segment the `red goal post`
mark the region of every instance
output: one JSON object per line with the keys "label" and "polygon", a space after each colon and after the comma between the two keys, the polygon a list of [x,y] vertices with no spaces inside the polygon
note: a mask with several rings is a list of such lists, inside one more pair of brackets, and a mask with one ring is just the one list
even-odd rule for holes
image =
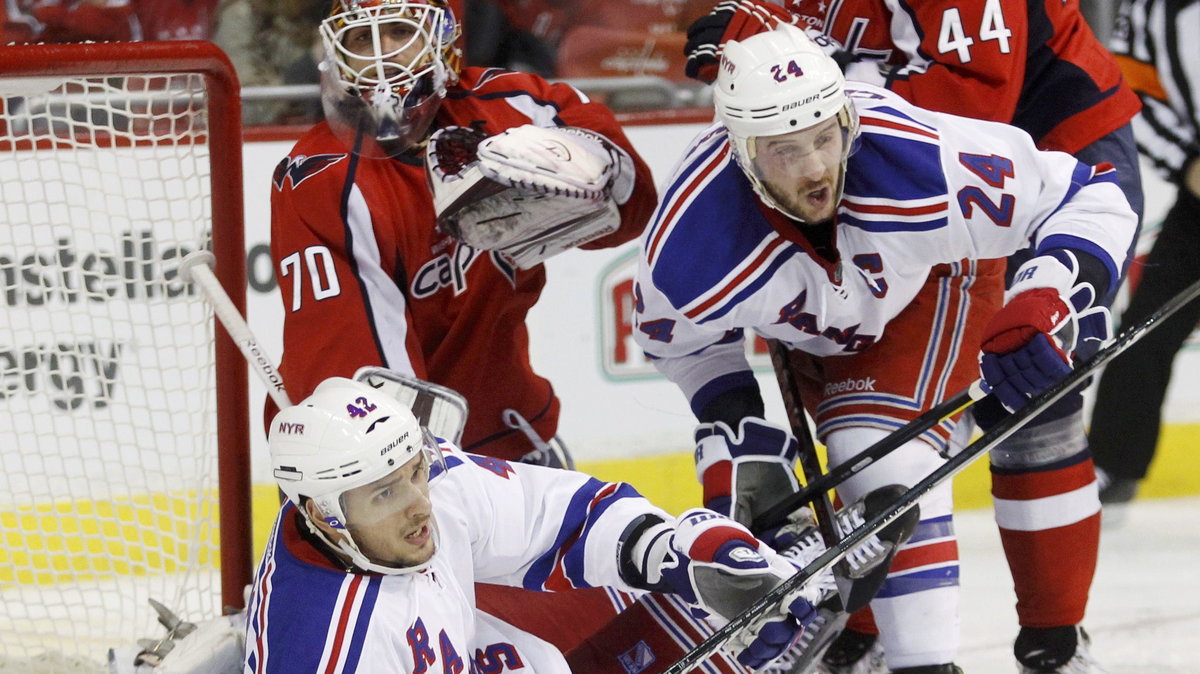
{"label": "red goal post", "polygon": [[146,599],[155,598],[189,621],[243,606],[242,592],[251,575],[248,381],[245,361],[194,287],[177,278],[177,262],[189,252],[206,247],[216,255],[216,275],[240,313],[245,311],[241,113],[238,82],[228,58],[210,42],[178,42],[0,46],[0,353],[0,669],[57,652],[99,664],[108,648],[163,634]]}

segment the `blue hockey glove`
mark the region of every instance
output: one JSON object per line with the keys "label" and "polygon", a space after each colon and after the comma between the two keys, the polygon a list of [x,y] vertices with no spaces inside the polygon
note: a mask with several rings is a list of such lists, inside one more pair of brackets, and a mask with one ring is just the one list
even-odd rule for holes
{"label": "blue hockey glove", "polygon": [[[694,612],[716,627],[723,625],[795,573],[795,567],[784,557],[753,537],[745,527],[714,512],[703,509],[693,509],[682,514],[673,525],[665,523],[643,535],[633,554],[649,584],[676,594],[693,607]],[[809,583],[783,600],[774,610],[768,610],[726,645],[743,665],[755,670],[779,655],[801,636],[804,626],[816,617],[815,606],[829,595],[826,583]]]}
{"label": "blue hockey glove", "polygon": [[1097,296],[1093,287],[1088,283],[1075,284],[1076,270],[1074,256],[1066,252],[1062,259],[1046,254],[1027,261],[1016,274],[1013,286],[1006,294],[1006,304],[991,320],[985,329],[980,358],[980,367],[985,391],[991,393],[1010,412],[1022,408],[1029,399],[1042,393],[1069,373],[1075,360],[1088,358],[1111,338],[1111,322],[1108,308],[1093,305]]}
{"label": "blue hockey glove", "polygon": [[695,458],[697,477],[703,488],[703,505],[747,526],[758,515],[800,488],[794,471],[798,453],[798,443],[789,431],[760,418],[746,417],[739,424],[736,432],[723,422],[699,424],[695,432],[696,447]]}

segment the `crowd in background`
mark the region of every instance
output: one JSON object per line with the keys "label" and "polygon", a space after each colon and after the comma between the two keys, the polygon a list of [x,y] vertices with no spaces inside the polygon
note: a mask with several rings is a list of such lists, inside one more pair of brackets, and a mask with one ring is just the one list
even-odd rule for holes
{"label": "crowd in background", "polygon": [[[466,62],[472,65],[499,66],[554,78],[572,79],[639,76],[656,76],[683,88],[695,85],[685,77],[683,52],[687,26],[712,8],[713,0],[612,0],[585,2],[569,0],[461,0]],[[230,56],[244,88],[317,84],[321,47],[314,28],[328,9],[327,0],[12,0],[6,3],[0,43],[205,39],[214,41]],[[244,106],[246,124],[309,124],[321,114],[315,95],[256,100]],[[1085,12],[1103,39],[1111,25],[1114,3],[1098,0],[1084,0]],[[605,99],[613,108],[654,106],[663,100],[628,97],[619,100]]]}

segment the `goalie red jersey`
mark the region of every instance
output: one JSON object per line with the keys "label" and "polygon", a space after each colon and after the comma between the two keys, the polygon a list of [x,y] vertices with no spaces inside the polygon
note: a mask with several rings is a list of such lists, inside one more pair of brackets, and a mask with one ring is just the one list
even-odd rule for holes
{"label": "goalie red jersey", "polygon": [[[433,199],[422,154],[382,159],[354,155],[324,122],[307,133],[275,170],[272,198],[272,252],[285,309],[284,352],[280,369],[293,400],[309,395],[319,381],[333,375],[350,376],[361,366],[380,365],[455,389],[467,398],[470,410],[461,445],[471,451],[514,460],[534,449],[527,438],[504,422],[505,409],[516,410],[544,440],[555,436],[559,405],[549,382],[532,371],[528,353],[527,312],[537,300],[547,277],[542,264],[520,270],[504,254],[476,249],[436,230]],[[656,194],[648,168],[637,156],[609,110],[565,84],[551,84],[536,76],[493,69],[468,68],[448,91],[435,120],[435,127],[462,126],[493,136],[522,125],[584,128],[603,135],[634,159],[634,189],[619,209],[620,223],[616,231],[582,245],[585,249],[615,246],[638,236],[656,204]]]}

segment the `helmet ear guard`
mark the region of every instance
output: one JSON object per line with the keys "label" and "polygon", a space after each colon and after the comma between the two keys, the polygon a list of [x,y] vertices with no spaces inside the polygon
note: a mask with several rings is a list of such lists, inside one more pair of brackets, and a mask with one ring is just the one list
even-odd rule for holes
{"label": "helmet ear guard", "polygon": [[[858,114],[845,92],[845,79],[840,67],[802,30],[790,24],[783,24],[773,30],[754,35],[742,41],[730,41],[724,46],[713,93],[716,115],[728,132],[736,160],[764,203],[794,218],[769,193],[753,166],[756,138],[776,136],[803,130],[837,117],[843,135],[842,178],[846,160],[852,152],[859,132]],[[841,185],[839,181],[838,195],[840,199]]]}

